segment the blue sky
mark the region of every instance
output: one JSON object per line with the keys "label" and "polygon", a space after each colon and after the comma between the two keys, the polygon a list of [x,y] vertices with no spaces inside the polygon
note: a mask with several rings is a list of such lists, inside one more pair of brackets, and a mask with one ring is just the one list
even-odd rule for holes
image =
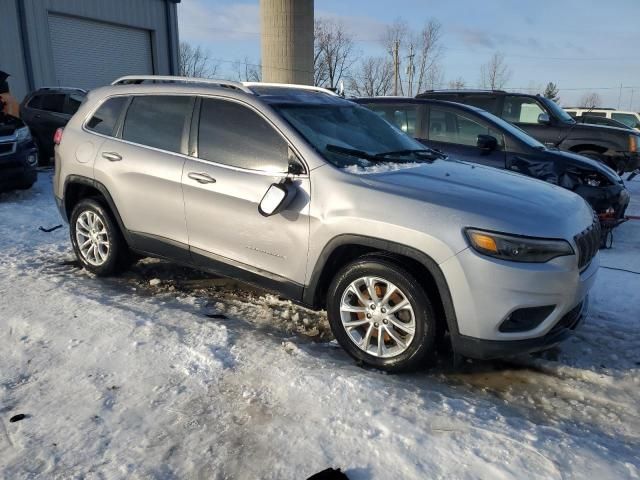
{"label": "blue sky", "polygon": [[[357,50],[363,55],[385,55],[379,40],[385,25],[400,17],[417,30],[430,18],[436,18],[442,23],[444,54],[442,63],[445,81],[461,77],[471,86],[478,84],[480,67],[497,49],[503,53],[512,72],[508,88],[529,88],[552,81],[558,84],[563,105],[574,103],[587,91],[596,91],[607,106],[618,107],[619,86],[636,87],[632,95],[632,88],[622,89],[620,109],[628,109],[631,101],[634,110],[640,111],[640,0],[489,0],[485,1],[471,0],[434,1],[430,0],[315,0],[315,17],[334,17],[344,22],[354,36]],[[208,50],[211,57],[218,60],[224,75],[231,70],[233,61],[249,58],[249,62],[260,62],[260,42],[259,1],[183,0],[179,7],[180,39],[201,45]]]}

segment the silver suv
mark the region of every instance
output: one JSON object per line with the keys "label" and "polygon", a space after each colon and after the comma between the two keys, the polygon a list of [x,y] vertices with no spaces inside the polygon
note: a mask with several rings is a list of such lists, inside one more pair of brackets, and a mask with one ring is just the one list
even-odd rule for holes
{"label": "silver suv", "polygon": [[447,334],[455,353],[474,358],[492,358],[540,350],[559,343],[582,321],[587,309],[587,296],[598,270],[599,227],[587,202],[565,189],[513,173],[442,158],[369,110],[322,89],[302,86],[259,84],[158,77],[126,77],[92,92],[58,138],[54,184],[56,199],[62,216],[70,222],[71,243],[82,266],[98,275],[111,275],[127,267],[137,255],[160,257],[256,284],[312,309],[326,309],[334,335],[348,353],[362,363],[392,371],[415,368],[434,352],[437,339]]}

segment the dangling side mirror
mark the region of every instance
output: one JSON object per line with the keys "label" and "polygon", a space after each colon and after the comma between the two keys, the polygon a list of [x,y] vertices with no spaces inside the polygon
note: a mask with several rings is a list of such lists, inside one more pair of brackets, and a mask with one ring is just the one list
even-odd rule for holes
{"label": "dangling side mirror", "polygon": [[287,208],[296,196],[297,190],[291,181],[287,179],[282,183],[272,183],[260,202],[258,209],[260,214],[266,217],[274,215]]}

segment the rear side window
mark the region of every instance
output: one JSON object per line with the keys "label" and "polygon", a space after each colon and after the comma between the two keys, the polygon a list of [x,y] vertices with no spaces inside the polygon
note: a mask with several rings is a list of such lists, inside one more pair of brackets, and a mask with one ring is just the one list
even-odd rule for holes
{"label": "rear side window", "polygon": [[452,101],[461,103],[473,106],[482,109],[491,113],[496,114],[497,106],[497,97],[489,95],[466,95],[458,99],[452,99]]}
{"label": "rear side window", "polygon": [[182,144],[183,135],[187,119],[191,120],[192,97],[184,96],[170,96],[151,95],[147,96],[139,96],[134,98],[127,112],[123,127],[122,138],[128,141],[172,152],[183,153]]}
{"label": "rear side window", "polygon": [[128,99],[128,97],[113,97],[104,102],[95,113],[86,125],[87,129],[105,135],[112,136],[117,122],[122,110]]}
{"label": "rear side window", "polygon": [[239,104],[227,101],[203,98],[200,116],[198,142],[198,156],[203,159],[219,163],[247,169],[265,171],[277,173],[285,173],[288,169],[288,162],[287,158],[288,146],[286,142],[272,126],[255,112]]}
{"label": "rear side window", "polygon": [[52,112],[63,113],[64,109],[65,99],[65,94],[48,94],[43,96],[41,103],[40,109]]}

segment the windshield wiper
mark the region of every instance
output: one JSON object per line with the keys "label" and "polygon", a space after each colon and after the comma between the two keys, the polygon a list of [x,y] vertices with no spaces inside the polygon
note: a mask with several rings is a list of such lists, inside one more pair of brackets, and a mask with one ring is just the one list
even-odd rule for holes
{"label": "windshield wiper", "polygon": [[368,160],[374,162],[383,162],[384,159],[370,154],[366,152],[356,149],[349,148],[331,144],[327,144],[325,148],[328,152],[338,153],[359,158]]}
{"label": "windshield wiper", "polygon": [[394,156],[412,155],[421,156],[420,160],[427,159],[431,160],[448,158],[445,154],[432,149],[407,149],[403,150],[399,150],[395,151],[383,152],[374,155],[379,158],[386,158]]}

